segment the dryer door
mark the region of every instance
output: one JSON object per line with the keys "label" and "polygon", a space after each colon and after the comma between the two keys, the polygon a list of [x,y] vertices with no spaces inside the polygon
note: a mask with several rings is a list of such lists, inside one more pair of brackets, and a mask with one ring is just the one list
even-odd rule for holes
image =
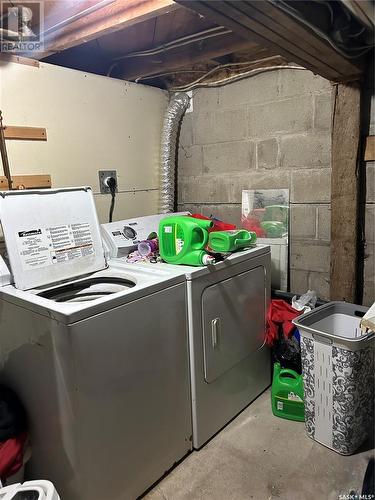
{"label": "dryer door", "polygon": [[202,312],[205,379],[209,384],[251,354],[263,344],[265,332],[265,268],[260,266],[208,287],[204,291],[202,295]]}

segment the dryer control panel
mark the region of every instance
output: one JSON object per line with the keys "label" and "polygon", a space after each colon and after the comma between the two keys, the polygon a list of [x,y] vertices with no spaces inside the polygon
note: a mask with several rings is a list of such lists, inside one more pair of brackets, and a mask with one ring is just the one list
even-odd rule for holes
{"label": "dryer control panel", "polygon": [[139,242],[155,237],[155,232],[157,235],[160,220],[168,216],[175,215],[189,215],[189,212],[180,212],[176,213],[159,214],[118,221],[101,225],[101,230],[104,247],[106,252],[110,258],[118,258],[126,256],[137,248]]}

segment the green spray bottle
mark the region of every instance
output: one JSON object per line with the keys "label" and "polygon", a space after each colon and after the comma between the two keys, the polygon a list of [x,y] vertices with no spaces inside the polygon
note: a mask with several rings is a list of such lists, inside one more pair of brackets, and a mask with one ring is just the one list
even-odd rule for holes
{"label": "green spray bottle", "polygon": [[214,258],[208,254],[205,250],[208,240],[208,230],[214,223],[210,220],[204,220],[186,216],[170,216],[161,220],[159,226],[159,248],[162,259],[166,262],[174,264],[182,264],[194,266],[200,266],[215,262]]}

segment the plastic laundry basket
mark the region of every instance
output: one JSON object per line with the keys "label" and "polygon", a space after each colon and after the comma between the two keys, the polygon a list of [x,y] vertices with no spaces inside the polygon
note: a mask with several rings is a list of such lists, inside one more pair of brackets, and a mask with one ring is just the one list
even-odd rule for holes
{"label": "plastic laundry basket", "polygon": [[374,332],[362,336],[359,323],[368,308],[342,302],[330,302],[293,320],[301,335],[301,344],[302,366],[304,382],[305,422],[307,434],[312,438],[339,453],[345,455],[351,455],[365,441],[372,426],[373,418],[374,378]]}
{"label": "plastic laundry basket", "polygon": [[29,481],[22,484],[15,484],[7,486],[3,488],[0,487],[0,500],[5,500],[60,500],[60,498],[52,483],[46,480],[35,480],[33,481]]}

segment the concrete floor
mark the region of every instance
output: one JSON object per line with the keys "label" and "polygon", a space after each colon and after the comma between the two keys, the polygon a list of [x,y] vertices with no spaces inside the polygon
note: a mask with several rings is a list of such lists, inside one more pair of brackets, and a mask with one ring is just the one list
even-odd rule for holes
{"label": "concrete floor", "polygon": [[355,455],[347,457],[341,456],[308,438],[305,434],[304,423],[289,421],[272,416],[270,404],[270,392],[266,391],[202,449],[192,453],[175,468],[144,497],[147,500],[267,500],[271,499],[286,500],[339,500],[339,495],[349,494],[351,490],[360,491],[364,474],[368,460],[375,452],[368,443]]}

